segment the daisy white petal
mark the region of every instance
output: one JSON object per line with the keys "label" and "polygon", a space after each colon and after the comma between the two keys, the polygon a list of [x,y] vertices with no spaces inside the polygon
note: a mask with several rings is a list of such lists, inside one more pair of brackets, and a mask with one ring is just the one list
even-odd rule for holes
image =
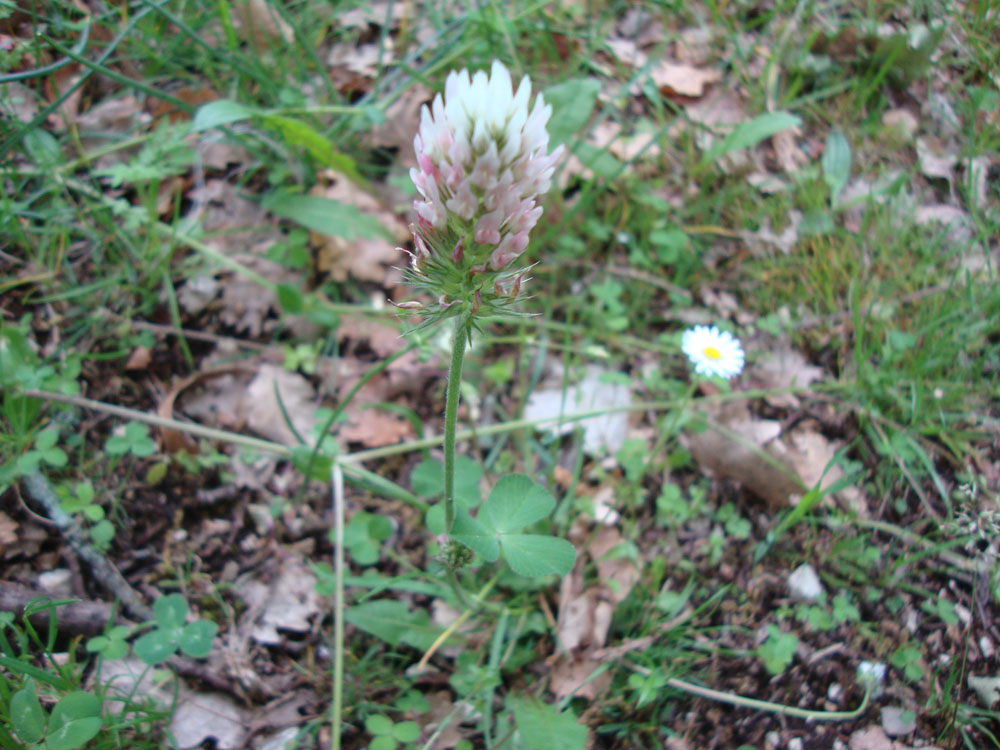
{"label": "daisy white petal", "polygon": [[744,364],[744,352],[738,340],[730,334],[715,327],[697,326],[683,333],[682,342],[682,350],[692,363],[696,373],[709,376],[716,375],[726,378],[734,377],[742,371]]}

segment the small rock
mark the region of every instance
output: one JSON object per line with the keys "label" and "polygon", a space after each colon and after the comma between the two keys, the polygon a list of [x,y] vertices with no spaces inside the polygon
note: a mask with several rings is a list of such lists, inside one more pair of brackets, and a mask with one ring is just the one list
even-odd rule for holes
{"label": "small rock", "polygon": [[820,597],[824,590],[816,571],[811,565],[805,564],[796,569],[788,578],[788,584],[791,596],[794,598],[806,601],[815,601]]}
{"label": "small rock", "polygon": [[885,112],[882,117],[882,123],[885,127],[898,130],[908,138],[912,138],[916,132],[919,126],[918,120],[912,113],[905,109],[893,109]]}
{"label": "small rock", "polygon": [[914,731],[916,727],[916,720],[915,713],[900,707],[889,706],[881,708],[881,715],[882,727],[887,735],[892,736],[899,736],[906,735]]}
{"label": "small rock", "polygon": [[993,645],[992,641],[989,637],[984,635],[980,639],[979,644],[982,654],[985,659],[992,659],[995,653],[995,649]]}
{"label": "small rock", "polygon": [[285,750],[297,746],[296,742],[301,730],[295,726],[290,726],[274,734],[269,735],[260,746],[258,750]]}
{"label": "small rock", "polygon": [[55,569],[53,570],[44,572],[38,575],[38,584],[41,589],[52,596],[58,598],[72,597],[71,571],[68,569]]}
{"label": "small rock", "polygon": [[827,693],[827,699],[834,703],[838,702],[843,693],[843,687],[838,683],[832,683],[829,687]]}
{"label": "small rock", "polygon": [[803,750],[803,741],[799,738],[791,738],[788,743],[788,750]]}
{"label": "small rock", "polygon": [[765,747],[769,750],[778,750],[781,746],[781,736],[779,732],[775,731],[769,731],[765,737]]}

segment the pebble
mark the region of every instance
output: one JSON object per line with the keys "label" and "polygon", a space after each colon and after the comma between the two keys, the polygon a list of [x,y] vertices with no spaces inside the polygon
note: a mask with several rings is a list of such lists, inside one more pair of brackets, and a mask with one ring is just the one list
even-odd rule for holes
{"label": "pebble", "polygon": [[843,687],[838,683],[832,683],[829,687],[827,693],[827,699],[832,702],[837,703],[843,692]]}
{"label": "pebble", "polygon": [[770,731],[765,736],[765,747],[769,750],[778,750],[781,746],[781,736],[779,732],[775,731]]}
{"label": "pebble", "polygon": [[982,654],[985,659],[992,659],[995,653],[995,649],[993,645],[992,641],[989,637],[984,635],[980,639],[979,644]]}
{"label": "pebble", "polygon": [[38,586],[49,595],[59,598],[72,597],[71,570],[59,568],[41,573],[38,577]]}
{"label": "pebble", "polygon": [[788,750],[803,750],[803,741],[799,738],[794,738],[788,741]]}
{"label": "pebble", "polygon": [[798,599],[806,601],[815,601],[820,597],[824,590],[816,571],[810,564],[804,564],[791,573],[788,579],[788,586],[792,597]]}
{"label": "pebble", "polygon": [[916,727],[916,722],[915,713],[911,711],[907,711],[901,707],[891,706],[886,706],[881,709],[881,719],[882,727],[886,734],[890,736],[900,736],[908,734],[914,731]]}

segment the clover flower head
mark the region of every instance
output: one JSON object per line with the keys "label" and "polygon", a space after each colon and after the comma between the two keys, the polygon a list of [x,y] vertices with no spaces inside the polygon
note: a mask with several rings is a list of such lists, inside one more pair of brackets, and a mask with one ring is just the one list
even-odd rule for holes
{"label": "clover flower head", "polygon": [[[498,282],[509,281],[521,272],[508,267],[526,250],[530,232],[543,213],[536,199],[549,190],[556,162],[562,153],[562,146],[548,154],[549,138],[546,126],[552,111],[540,93],[530,108],[531,81],[524,75],[515,91],[509,71],[500,61],[494,61],[490,72],[451,71],[446,81],[444,95],[438,94],[429,106],[424,105],[414,147],[418,165],[409,173],[421,197],[413,203],[418,219],[413,229],[418,252],[413,255],[411,281],[450,300],[455,299],[478,305],[474,292],[489,296]],[[520,285],[509,283],[499,285],[511,289]]]}
{"label": "clover flower head", "polygon": [[697,326],[683,333],[682,342],[682,350],[692,363],[696,373],[703,375],[716,375],[729,379],[740,373],[744,365],[744,352],[738,340],[730,334],[715,327]]}

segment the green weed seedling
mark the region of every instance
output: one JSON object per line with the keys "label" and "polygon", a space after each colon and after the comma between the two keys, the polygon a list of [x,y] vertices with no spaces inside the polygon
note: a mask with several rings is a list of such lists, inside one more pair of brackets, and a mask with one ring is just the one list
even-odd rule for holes
{"label": "green weed seedling", "polygon": [[107,660],[116,660],[124,658],[128,651],[128,644],[127,639],[132,631],[131,627],[118,625],[109,627],[104,635],[95,636],[89,639],[86,644],[87,651],[91,653],[97,653]]}
{"label": "green weed seedling", "polygon": [[369,746],[370,750],[394,750],[400,745],[407,747],[413,747],[415,742],[419,739],[421,732],[420,727],[416,722],[408,720],[399,722],[395,722],[388,717],[380,714],[374,714],[367,717],[365,724],[366,730],[374,736]]}
{"label": "green weed seedling", "polygon": [[40,750],[74,750],[85,745],[101,731],[104,721],[101,715],[102,702],[96,695],[81,691],[75,691],[61,697],[49,713],[44,709],[37,694],[34,681],[28,679],[24,687],[14,693],[10,700],[10,725],[25,747]]}
{"label": "green weed seedling", "polygon": [[115,532],[115,527],[105,516],[105,509],[95,501],[96,493],[91,480],[83,480],[71,486],[64,484],[56,485],[56,494],[60,497],[60,507],[68,514],[80,514],[87,521],[88,531],[95,546],[102,551],[108,549]]}
{"label": "green weed seedling", "polygon": [[158,599],[154,604],[154,612],[153,629],[136,640],[133,647],[136,655],[145,663],[151,665],[159,664],[172,656],[179,650],[185,654],[194,658],[206,658],[211,651],[213,639],[218,630],[218,625],[211,621],[200,619],[187,623],[188,604],[181,594],[171,594]]}
{"label": "green weed seedling", "polygon": [[366,566],[375,564],[379,559],[381,546],[392,534],[392,524],[386,517],[362,511],[355,514],[344,530],[344,544],[351,557],[357,565]]}
{"label": "green weed seedling", "polygon": [[477,553],[487,562],[496,562],[501,554],[514,572],[522,576],[535,577],[553,574],[564,575],[569,571],[575,558],[574,546],[567,540],[544,535],[519,533],[548,516],[555,506],[555,500],[547,490],[523,475],[512,474],[501,478],[496,484],[475,518],[463,511],[458,514],[453,529],[454,538]]}
{"label": "green weed seedling", "polygon": [[905,678],[911,682],[917,682],[922,679],[924,673],[924,669],[921,663],[923,659],[923,653],[919,646],[910,644],[902,646],[897,649],[890,655],[889,660],[890,664],[903,672]]}
{"label": "green weed seedling", "polygon": [[794,633],[783,633],[777,625],[767,625],[768,637],[756,650],[757,656],[770,674],[775,675],[780,675],[791,665],[800,642]]}
{"label": "green weed seedling", "polygon": [[137,457],[147,457],[156,452],[156,444],[149,434],[149,426],[140,422],[132,421],[126,423],[121,433],[112,435],[106,440],[104,448],[109,455],[116,456],[124,456],[130,453]]}

